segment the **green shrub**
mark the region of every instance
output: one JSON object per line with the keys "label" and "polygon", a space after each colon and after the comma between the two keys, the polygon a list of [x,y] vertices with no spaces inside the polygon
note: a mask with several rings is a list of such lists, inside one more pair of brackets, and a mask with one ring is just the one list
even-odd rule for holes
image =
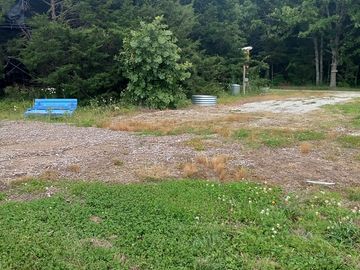
{"label": "green shrub", "polygon": [[190,77],[190,73],[186,71],[192,66],[189,62],[179,63],[180,57],[180,49],[176,44],[176,39],[166,25],[162,24],[162,17],[156,17],[154,21],[148,24],[142,22],[140,29],[136,31],[131,31],[130,35],[124,39],[124,50],[117,59],[122,63],[126,77],[130,80],[125,95],[131,102],[153,108],[158,108],[162,109],[170,107],[177,107],[179,101],[186,97],[181,87],[180,82]]}

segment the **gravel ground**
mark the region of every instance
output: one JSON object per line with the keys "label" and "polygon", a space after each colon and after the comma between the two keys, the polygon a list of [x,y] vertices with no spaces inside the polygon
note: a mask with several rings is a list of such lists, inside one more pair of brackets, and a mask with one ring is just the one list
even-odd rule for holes
{"label": "gravel ground", "polygon": [[[281,185],[286,188],[291,189],[303,187],[306,180],[314,180],[336,182],[338,186],[360,186],[360,162],[353,160],[357,150],[349,149],[343,149],[339,150],[337,145],[319,144],[316,150],[307,155],[302,155],[297,147],[270,149],[265,147],[258,149],[251,149],[244,146],[240,141],[228,140],[215,136],[209,137],[206,142],[209,147],[202,151],[197,151],[186,144],[195,135],[163,136],[143,136],[128,132],[121,132],[95,128],[82,128],[61,124],[50,124],[38,122],[19,121],[17,122],[0,122],[0,190],[5,189],[9,182],[18,179],[42,176],[71,179],[98,180],[125,183],[143,181],[144,177],[155,175],[159,178],[174,177],[183,178],[182,165],[188,162],[192,162],[199,156],[211,157],[221,155],[226,155],[230,158],[227,165],[230,169],[240,166],[248,168],[254,178],[259,180]],[[136,121],[143,121],[187,119],[202,119],[207,120],[226,115],[245,105],[233,105],[214,108],[197,108],[186,110],[145,113],[131,117]],[[323,102],[314,103],[314,98],[307,98],[302,101],[318,108]],[[305,122],[317,116],[313,113],[301,115],[301,120]],[[351,94],[347,97],[342,93],[337,102],[350,99],[359,96]],[[281,114],[276,117],[265,119],[271,122],[282,123]],[[289,113],[284,116],[284,126],[291,115],[298,115]],[[249,126],[255,123],[259,124],[262,119],[256,118]],[[281,102],[291,107],[289,99]],[[328,101],[329,96],[322,99]],[[334,101],[332,93],[330,100]],[[245,104],[247,109],[250,105]]]}
{"label": "gravel ground", "polygon": [[[0,122],[0,178],[4,182],[21,177],[30,177],[37,176],[50,172],[56,172],[61,178],[80,179],[99,179],[105,181],[128,182],[139,181],[139,175],[155,169],[168,171],[169,175],[176,177],[180,177],[179,166],[184,163],[188,162],[198,156],[199,152],[194,150],[185,143],[194,136],[189,135],[173,136],[142,136],[135,134],[123,132],[117,132],[104,129],[92,128],[82,128],[61,124],[51,124],[36,122]],[[235,151],[238,158],[232,161],[234,166],[246,163],[240,154],[240,144],[235,149],[233,145],[224,144],[221,148],[210,148],[202,153],[207,156],[224,155],[233,155]],[[116,165],[116,161],[120,161],[121,165]]]}
{"label": "gravel ground", "polygon": [[354,98],[360,98],[360,93],[338,92],[325,97],[312,97],[304,99],[294,98],[286,100],[273,100],[258,102],[254,102],[245,104],[238,108],[233,109],[239,112],[260,112],[283,113],[299,114],[308,113],[317,110],[322,106],[335,104],[348,101]]}

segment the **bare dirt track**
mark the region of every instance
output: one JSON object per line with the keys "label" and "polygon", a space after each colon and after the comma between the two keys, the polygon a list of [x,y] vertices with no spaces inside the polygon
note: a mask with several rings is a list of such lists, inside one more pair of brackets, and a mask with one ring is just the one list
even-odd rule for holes
{"label": "bare dirt track", "polygon": [[[68,125],[25,121],[16,122],[0,122],[0,190],[5,188],[12,180],[30,177],[45,177],[71,179],[98,180],[125,183],[143,181],[150,178],[184,178],[183,165],[194,161],[199,157],[227,156],[226,167],[230,170],[238,167],[247,168],[252,178],[280,185],[288,189],[303,187],[306,180],[316,180],[336,182],[337,186],[360,186],[360,162],[352,158],[358,153],[356,149],[339,148],[336,144],[326,141],[317,143],[316,150],[305,155],[299,151],[298,145],[284,148],[270,148],[263,146],[259,148],[249,148],[240,141],[216,135],[204,136],[188,134],[168,136],[140,135],[136,133],[95,128],[81,128]],[[138,123],[173,123],[180,125],[187,121],[220,121],[226,117],[242,114],[249,116],[247,121],[239,123],[233,120],[230,124],[241,127],[265,127],[308,128],[315,127],[328,118],[320,107],[325,104],[333,104],[337,102],[344,102],[360,96],[356,93],[321,93],[314,96],[307,94],[288,98],[271,96],[248,100],[255,103],[243,103],[219,106],[215,108],[193,108],[185,110],[141,113],[134,116],[119,117],[113,121],[132,121]],[[187,142],[200,136],[205,145],[204,149],[196,150]],[[333,131],[338,132],[339,127],[334,127]],[[294,106],[299,103],[305,106]]]}

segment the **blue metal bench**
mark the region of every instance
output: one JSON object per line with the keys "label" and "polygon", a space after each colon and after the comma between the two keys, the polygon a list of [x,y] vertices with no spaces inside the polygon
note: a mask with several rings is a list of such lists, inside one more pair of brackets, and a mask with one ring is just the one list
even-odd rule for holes
{"label": "blue metal bench", "polygon": [[77,107],[77,99],[35,99],[33,107],[29,109],[24,113],[25,117],[30,116],[38,116],[45,115],[58,116],[62,116],[66,115],[70,116],[73,114]]}

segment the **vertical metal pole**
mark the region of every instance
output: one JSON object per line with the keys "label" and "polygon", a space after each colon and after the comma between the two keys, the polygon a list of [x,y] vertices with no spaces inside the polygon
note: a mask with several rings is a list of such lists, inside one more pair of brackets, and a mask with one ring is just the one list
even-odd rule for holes
{"label": "vertical metal pole", "polygon": [[243,93],[245,96],[246,92],[246,66],[244,63],[243,70]]}

